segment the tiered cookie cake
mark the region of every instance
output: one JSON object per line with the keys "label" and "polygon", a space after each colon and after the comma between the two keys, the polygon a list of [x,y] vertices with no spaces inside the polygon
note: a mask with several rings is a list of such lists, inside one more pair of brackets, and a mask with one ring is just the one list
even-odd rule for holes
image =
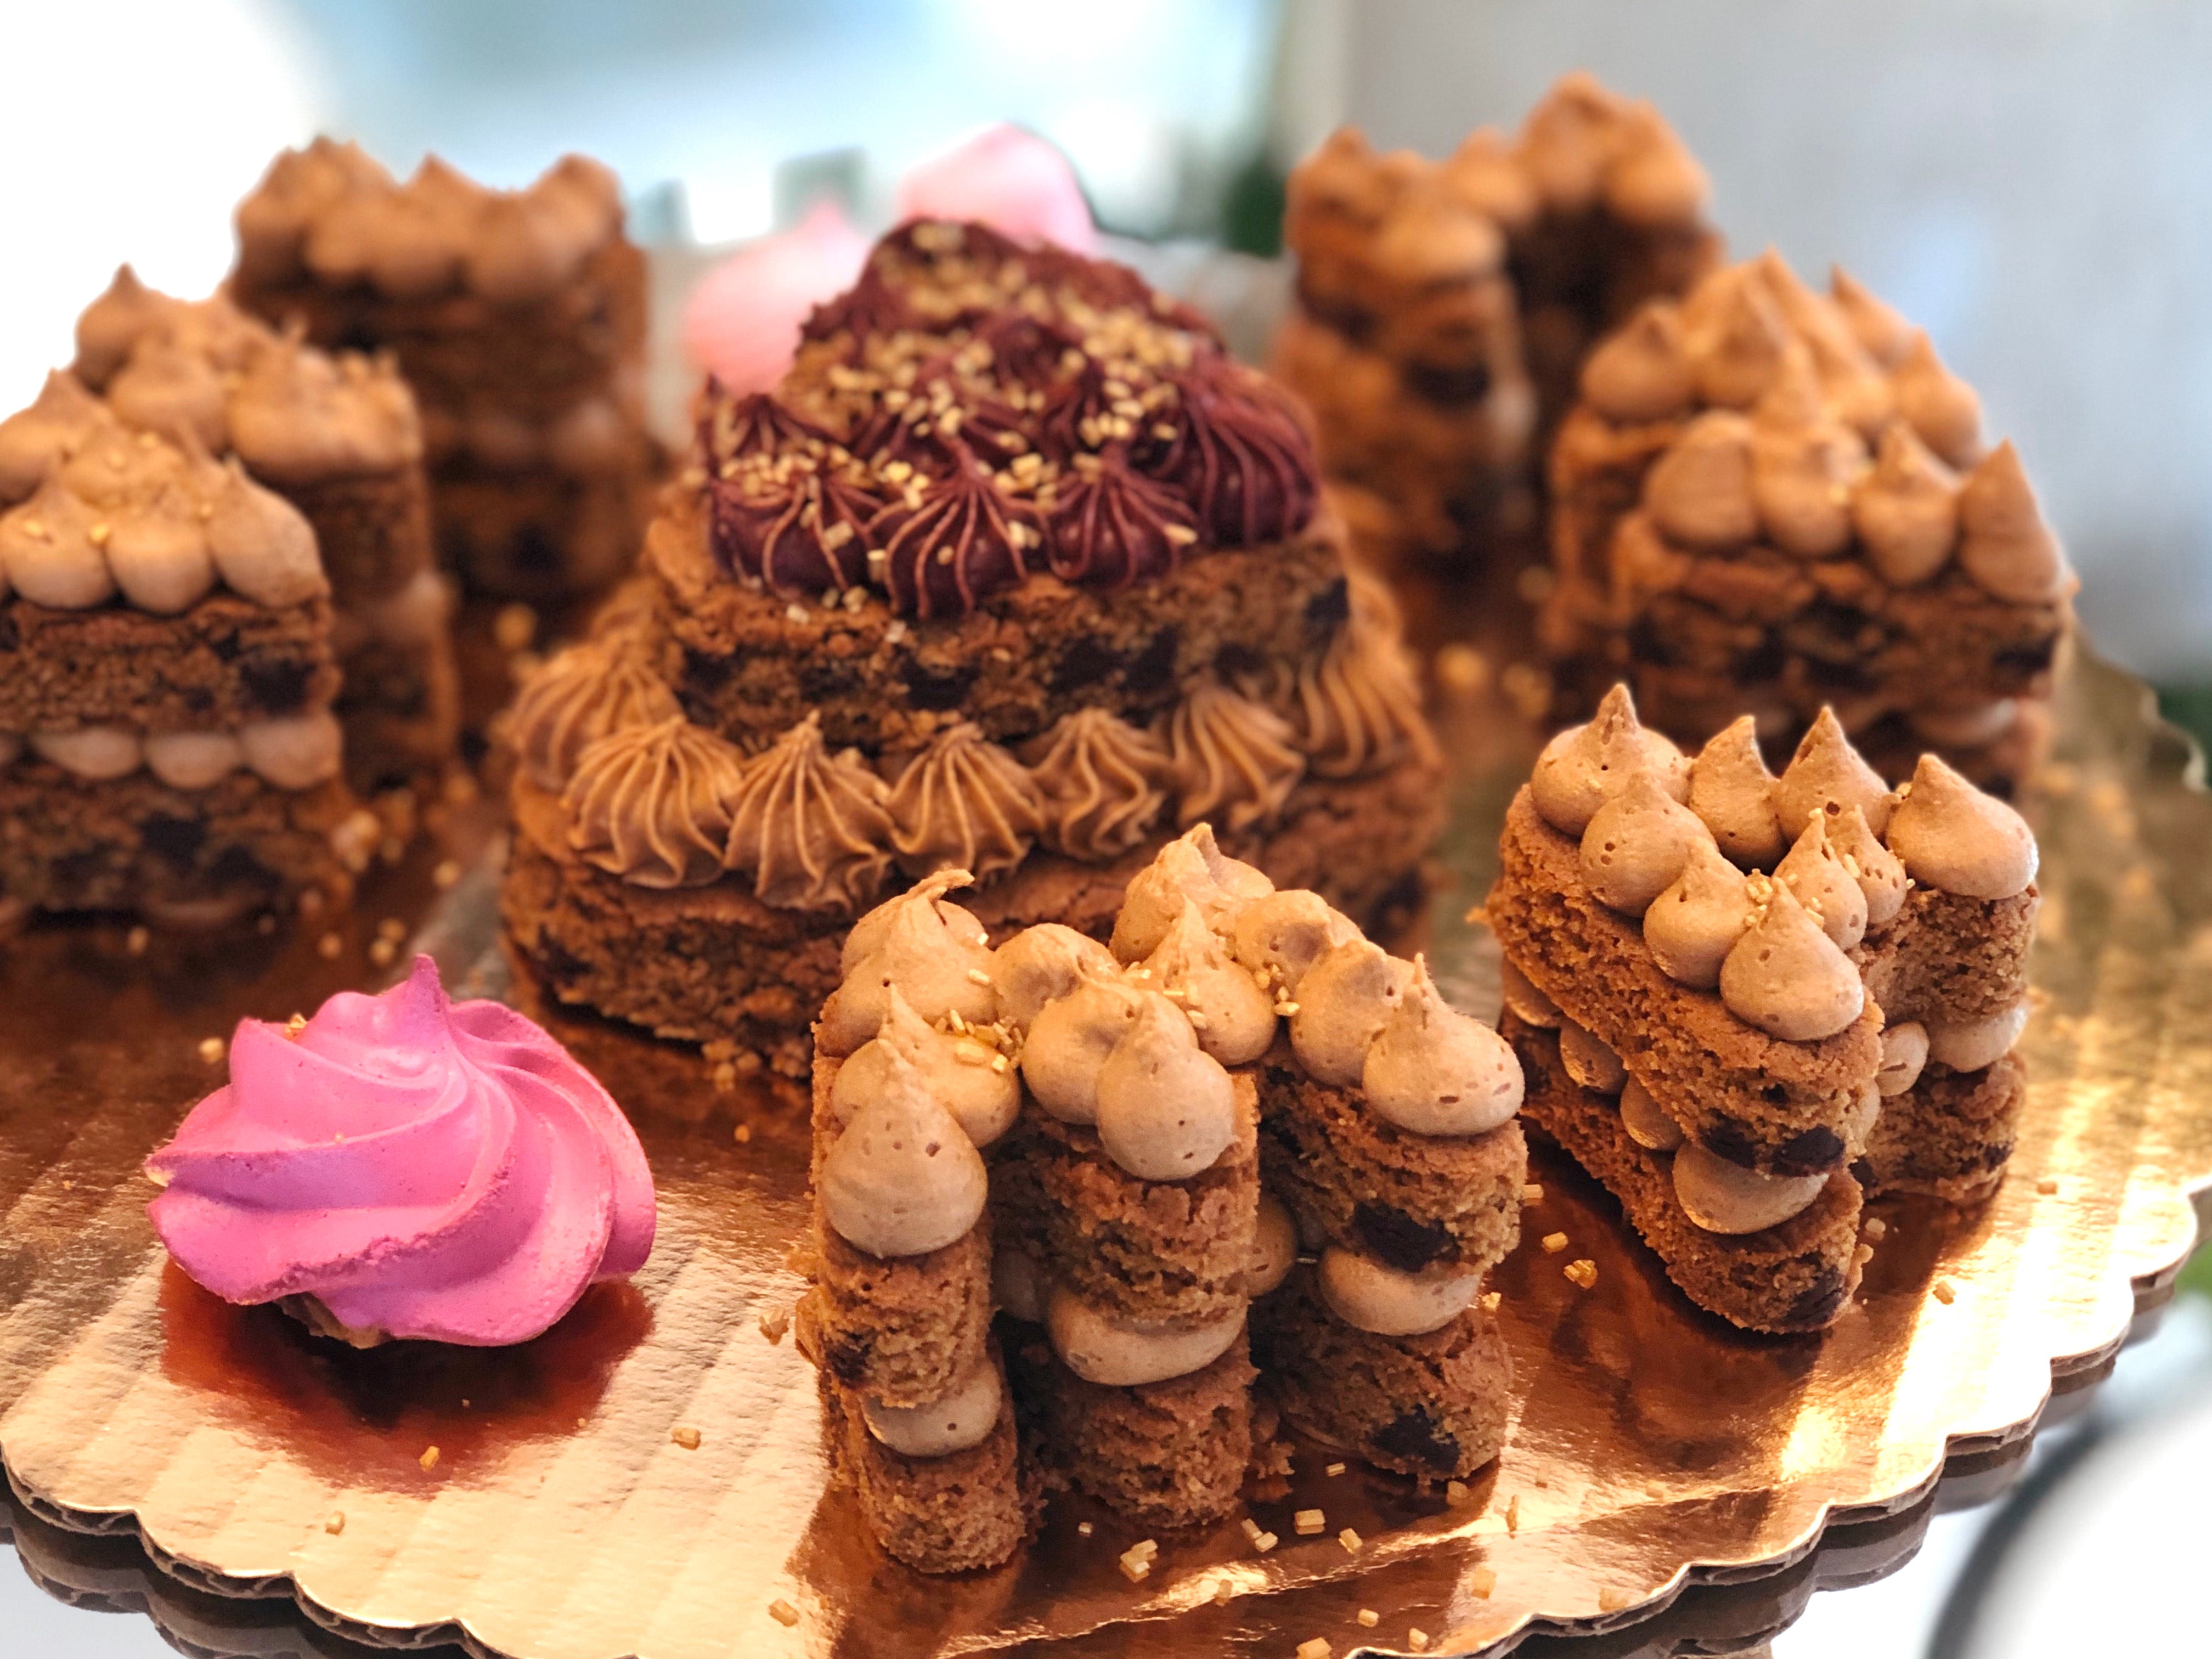
{"label": "tiered cookie cake", "polygon": [[1692,1299],[1741,1326],[1770,1332],[1819,1328],[1838,1317],[1860,1277],[1862,1194],[1912,1190],[1971,1204],[2001,1180],[2025,1091],[2024,1070],[2010,1051],[2026,1021],[2026,963],[2038,901],[2036,842],[2020,816],[1929,754],[1897,791],[1886,787],[1825,710],[1778,780],[1765,770],[1748,716],[1716,737],[1692,760],[1639,724],[1625,688],[1614,688],[1594,720],[1556,737],[1509,809],[1488,917],[1506,956],[1506,1031],[1527,1073],[1526,1114],[1614,1193],[1632,1224]]}
{"label": "tiered cookie cake", "polygon": [[0,920],[12,926],[40,912],[120,911],[181,927],[213,927],[316,894],[318,903],[338,897],[383,834],[344,782],[343,732],[332,710],[340,679],[331,588],[310,524],[293,505],[252,480],[237,459],[215,460],[189,424],[174,439],[131,427],[69,374],[55,374],[35,406],[0,424]]}
{"label": "tiered cookie cake", "polygon": [[1209,820],[1231,853],[1365,920],[1419,895],[1421,863],[1439,824],[1437,760],[1386,596],[1346,575],[1337,522],[1319,510],[1310,445],[1282,394],[1228,357],[1210,328],[1118,266],[1012,243],[982,228],[919,222],[883,240],[857,287],[810,319],[794,369],[774,394],[703,399],[697,449],[650,532],[640,579],[612,602],[588,641],[550,661],[520,698],[510,731],[520,759],[506,920],[522,960],[551,994],[681,1038],[732,1041],[804,1075],[808,1017],[837,981],[839,943],[854,916],[898,886],[947,867],[975,873],[975,912],[994,934],[1047,919],[1103,937],[1128,880],[1179,828]]}
{"label": "tiered cookie cake", "polygon": [[564,157],[525,191],[491,191],[432,158],[403,185],[353,144],[323,139],[280,155],[236,214],[240,254],[228,289],[240,306],[278,323],[298,319],[316,345],[392,352],[422,405],[439,544],[445,561],[474,589],[539,601],[602,589],[631,564],[658,459],[642,420],[646,306],[644,258],[625,238],[618,185],[606,168],[580,156]]}
{"label": "tiered cookie cake", "polygon": [[1786,752],[1826,704],[1885,775],[1902,780],[1923,747],[1937,750],[1982,784],[2008,792],[2034,762],[2046,724],[2043,709],[2075,584],[2011,444],[1984,446],[1977,395],[1939,362],[1927,337],[1841,271],[1826,296],[1812,291],[1771,252],[1711,274],[1680,301],[1652,301],[1591,354],[1552,456],[1550,532],[1556,582],[1540,621],[1542,643],[1559,663],[1562,710],[1583,714],[1614,678],[1628,679],[1650,723],[1686,743],[1701,742],[1748,710],[1771,752]]}
{"label": "tiered cookie cake", "polygon": [[1534,538],[1538,462],[1574,394],[1577,373],[1591,343],[1650,296],[1680,295],[1719,259],[1719,239],[1705,222],[1705,175],[1653,108],[1618,99],[1583,73],[1565,76],[1531,114],[1516,141],[1480,129],[1440,164],[1407,150],[1378,155],[1357,130],[1341,129],[1291,173],[1285,237],[1298,264],[1297,306],[1275,342],[1278,372],[1316,411],[1322,460],[1363,539],[1387,556],[1408,553],[1462,566],[1510,538]]}
{"label": "tiered cookie cake", "polygon": [[1165,847],[1131,884],[1107,945],[1054,922],[1022,929],[993,950],[977,916],[944,896],[967,872],[941,872],[860,919],[843,949],[844,975],[814,1030],[814,1218],[799,1340],[819,1369],[833,1471],[890,1553],[930,1572],[1004,1561],[1032,1527],[1042,1485],[1073,1486],[1147,1529],[1214,1522],[1235,1509],[1269,1414],[1378,1466],[1437,1480],[1465,1476],[1498,1455],[1505,1431],[1510,1372],[1481,1282],[1516,1242],[1526,1169],[1518,1065],[1496,1032],[1444,1005],[1422,965],[1390,957],[1313,890],[1276,890],[1259,870],[1223,855],[1204,823]]}
{"label": "tiered cookie cake", "polygon": [[[144,288],[127,267],[79,319],[74,375],[128,426],[173,436],[186,431],[212,454],[234,454],[252,478],[289,501],[311,525],[331,592],[341,684],[334,708],[345,732],[347,776],[360,794],[431,783],[454,756],[459,700],[448,625],[449,593],[434,565],[420,426],[413,398],[390,361],[349,351],[330,356],[241,312],[222,295],[186,303]],[[88,404],[58,384],[24,419],[56,447],[82,441],[95,422]]]}

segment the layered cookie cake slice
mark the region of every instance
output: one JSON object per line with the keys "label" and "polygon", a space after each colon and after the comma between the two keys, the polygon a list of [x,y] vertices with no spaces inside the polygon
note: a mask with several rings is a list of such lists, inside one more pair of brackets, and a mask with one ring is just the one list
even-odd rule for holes
{"label": "layered cookie cake slice", "polygon": [[1550,460],[1550,540],[1556,581],[1540,620],[1540,636],[1559,666],[1561,714],[1584,714],[1614,679],[1628,679],[1650,723],[1686,743],[1701,743],[1748,709],[1773,753],[1787,753],[1824,704],[1832,704],[1857,746],[1893,781],[1908,776],[1921,750],[1934,749],[1987,787],[2014,788],[2039,751],[2055,655],[2069,623],[2074,580],[2012,445],[1984,446],[1977,395],[1939,362],[1926,336],[1840,271],[1829,295],[1815,294],[1771,252],[1711,274],[1683,298],[1648,302],[1591,354]]}
{"label": "layered cookie cake slice", "polygon": [[[434,567],[420,421],[413,398],[390,360],[349,351],[328,356],[240,311],[222,295],[187,303],[145,288],[125,265],[110,289],[79,317],[74,374],[129,426],[168,434],[188,430],[215,455],[234,454],[254,480],[290,501],[313,527],[331,593],[343,681],[335,708],[345,732],[348,778],[362,795],[432,784],[453,757],[460,714],[445,585]],[[54,459],[84,434],[82,427],[45,411],[77,401],[56,386],[23,419],[47,431]],[[9,448],[9,424],[0,424],[0,452]]]}
{"label": "layered cookie cake slice", "polygon": [[476,590],[543,602],[600,590],[632,564],[659,457],[644,426],[645,268],[641,253],[625,239],[619,186],[609,170],[580,156],[566,156],[524,191],[489,191],[432,158],[402,184],[354,145],[319,138],[302,150],[283,152],[237,212],[239,259],[228,286],[238,304],[276,323],[298,319],[312,343],[325,348],[392,352],[422,409],[438,540],[445,562]]}
{"label": "layered cookie cake slice", "polygon": [[1930,755],[1900,792],[1889,792],[1825,710],[1779,780],[1765,769],[1748,716],[1716,737],[1692,762],[1638,722],[1625,688],[1615,687],[1594,720],[1555,738],[1510,809],[1487,915],[1505,953],[1506,1029],[1528,1071],[1526,1114],[1615,1194],[1633,1224],[1692,1300],[1750,1329],[1817,1329],[1839,1314],[1858,1278],[1862,1182],[1972,1200],[1999,1178],[2024,1091],[2009,1048],[2025,1020],[2025,961],[2035,908],[2033,839],[2023,821]]}
{"label": "layered cookie cake slice", "polygon": [[331,708],[340,680],[329,590],[312,527],[291,504],[209,454],[188,428],[178,442],[127,426],[71,379],[56,376],[37,409],[0,428],[0,460],[26,497],[0,514],[0,613],[8,645],[0,686],[0,909],[11,922],[43,911],[121,911],[179,927],[214,927],[313,894],[317,903],[341,898],[384,833],[344,784],[343,732]]}
{"label": "layered cookie cake slice", "polygon": [[993,935],[1049,920],[1104,938],[1127,882],[1179,829],[1210,822],[1228,851],[1366,920],[1407,905],[1438,825],[1440,765],[1387,594],[1346,573],[1340,525],[1318,507],[1312,451],[1283,393],[1231,360],[1209,327],[1121,268],[1050,247],[1024,248],[979,227],[916,222],[881,241],[858,285],[809,321],[793,369],[774,394],[703,398],[697,450],[649,533],[642,571],[580,646],[550,662],[513,711],[517,832],[505,908],[519,956],[552,994],[678,1037],[733,1042],[795,1075],[807,1066],[806,1018],[837,983],[839,942],[856,914],[937,869],[973,872],[972,908]]}
{"label": "layered cookie cake slice", "polygon": [[1002,1049],[988,951],[980,923],[942,895],[969,878],[959,871],[923,884],[864,918],[854,932],[847,975],[823,1012],[813,1075],[813,1230],[806,1257],[811,1287],[799,1308],[799,1342],[817,1367],[833,1480],[852,1488],[870,1531],[891,1555],[925,1572],[957,1571],[1002,1563],[1029,1534],[1038,1487],[1021,1455],[1001,1357],[993,1336],[992,1224],[984,1153],[1013,1125],[1021,1088]]}
{"label": "layered cookie cake slice", "polygon": [[1291,174],[1285,234],[1298,264],[1297,305],[1274,343],[1278,372],[1316,410],[1324,465],[1341,487],[1356,530],[1379,551],[1460,561],[1536,529],[1535,462],[1573,398],[1576,376],[1591,344],[1649,297],[1680,295],[1718,261],[1720,240],[1705,221],[1705,175],[1654,109],[1615,97],[1583,73],[1555,85],[1513,141],[1480,129],[1440,163],[1404,150],[1379,155],[1355,129],[1340,130]]}

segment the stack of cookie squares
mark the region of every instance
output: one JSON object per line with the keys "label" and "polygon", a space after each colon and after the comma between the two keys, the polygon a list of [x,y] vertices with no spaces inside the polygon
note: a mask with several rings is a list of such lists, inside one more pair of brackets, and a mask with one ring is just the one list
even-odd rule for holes
{"label": "stack of cookie squares", "polygon": [[1387,556],[1483,555],[1503,538],[1534,538],[1536,460],[1573,397],[1576,374],[1590,345],[1646,298],[1682,294],[1718,259],[1720,240],[1705,221],[1705,176],[1655,110],[1617,98],[1584,73],[1565,77],[1529,116],[1516,140],[1479,129],[1441,163],[1404,150],[1379,155],[1356,129],[1340,129],[1291,174],[1285,234],[1297,263],[1297,305],[1274,343],[1278,372],[1316,410],[1323,459],[1361,541]]}
{"label": "stack of cookie squares", "polygon": [[1692,1300],[1747,1329],[1815,1330],[1838,1316],[1861,1275],[1861,1205],[1868,1193],[1918,1192],[1969,1204],[1993,1191],[2010,1153],[2026,1075],[2012,1048],[2025,1023],[2038,849],[2021,817],[1931,754],[1893,792],[1851,747],[1833,714],[1824,710],[1778,779],[1766,771],[1747,715],[1688,757],[1638,722],[1626,688],[1615,687],[1593,720],[1555,737],[1510,808],[1487,916],[1505,954],[1505,1030],[1528,1074],[1525,1114],[1614,1194],[1632,1224]]}
{"label": "stack of cookie squares", "polygon": [[[1168,845],[1131,884],[1108,945],[1059,923],[1033,925],[991,948],[981,922],[945,896],[966,872],[940,873],[862,918],[845,947],[846,974],[815,1027],[816,1224],[801,1326],[827,1397],[833,1462],[888,1550],[926,1571],[951,1570],[1018,1541],[1035,1480],[1082,1491],[1146,1529],[1204,1525],[1234,1510],[1270,1413],[1382,1467],[1439,1480],[1466,1474],[1496,1455],[1504,1438],[1509,1369],[1480,1290],[1483,1272],[1513,1245],[1525,1173],[1517,1061],[1497,1033],[1445,1006],[1421,966],[1391,958],[1310,890],[1279,890],[1200,826]],[[1028,1461],[1002,1435],[995,1414],[1011,1382]],[[989,1334],[994,1310],[1005,1316],[1003,1361]],[[1297,1267],[1303,1234],[1318,1259]]]}
{"label": "stack of cookie squares", "polygon": [[642,419],[647,280],[642,254],[625,239],[619,185],[607,168],[578,155],[563,158],[523,191],[490,191],[431,157],[403,184],[356,146],[319,138],[304,149],[282,153],[236,213],[240,256],[228,288],[240,307],[278,324],[296,320],[319,347],[392,352],[421,406],[442,561],[477,592],[548,603],[602,590],[631,565],[659,459]]}
{"label": "stack of cookie squares", "polygon": [[857,914],[938,869],[963,868],[976,878],[969,904],[994,936],[1048,920],[1105,939],[1128,879],[1181,830],[1210,822],[1227,850],[1284,883],[1313,886],[1362,921],[1411,907],[1440,820],[1440,761],[1388,592],[1346,568],[1340,523],[1320,507],[1312,447],[1283,392],[1230,358],[1212,328],[1120,266],[1011,241],[981,227],[917,221],[880,241],[857,286],[809,319],[793,370],[774,392],[733,399],[708,386],[691,464],[664,496],[637,580],[609,601],[586,641],[547,662],[513,710],[517,835],[504,908],[518,956],[550,994],[690,1041],[732,1042],[794,1078],[806,1073],[809,1018],[839,981],[838,945]]}
{"label": "stack of cookie squares", "polygon": [[2057,651],[2069,623],[2074,580],[2012,444],[1985,447],[1977,394],[1941,362],[1925,335],[1843,272],[1820,295],[1771,253],[1713,272],[1681,299],[1649,301],[1591,354],[1550,458],[1550,534],[1555,583],[1540,620],[1540,639],[1558,667],[1559,714],[1583,716],[1616,678],[1631,683],[1648,722],[1686,744],[1701,743],[1747,709],[1772,754],[1787,753],[1823,705],[1832,705],[1855,744],[1885,775],[1900,781],[1930,747],[1989,788],[2014,789],[2039,755]]}
{"label": "stack of cookie squares", "polygon": [[383,833],[344,783],[343,734],[331,709],[340,681],[329,586],[312,527],[294,506],[252,480],[238,463],[215,460],[190,426],[173,438],[129,426],[72,377],[57,374],[34,406],[0,425],[0,911],[12,926],[39,912],[120,911],[177,927],[215,927],[314,894],[319,903],[349,892],[349,872],[374,851]]}
{"label": "stack of cookie squares", "polygon": [[345,732],[348,779],[363,797],[433,783],[453,757],[459,727],[459,692],[448,623],[449,596],[434,564],[420,422],[413,398],[390,359],[348,351],[330,356],[243,313],[222,295],[186,303],[145,288],[127,266],[79,319],[74,374],[129,426],[168,434],[187,430],[214,455],[234,454],[252,478],[289,500],[312,526],[331,586],[343,681],[335,708]]}

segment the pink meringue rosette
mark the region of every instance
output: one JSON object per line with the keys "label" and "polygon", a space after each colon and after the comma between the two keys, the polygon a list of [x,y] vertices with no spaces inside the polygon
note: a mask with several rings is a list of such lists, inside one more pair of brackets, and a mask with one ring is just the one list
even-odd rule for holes
{"label": "pink meringue rosette", "polygon": [[771,390],[787,371],[797,349],[801,325],[814,308],[849,288],[858,278],[869,248],[868,240],[852,226],[835,201],[819,201],[794,228],[761,239],[738,251],[700,281],[684,307],[683,338],[692,357],[735,397]]}
{"label": "pink meringue rosette", "polygon": [[594,1282],[635,1272],[650,1253],[657,1217],[651,1176],[636,1134],[606,1091],[538,1024],[490,1000],[448,1001],[431,957],[418,955],[408,981],[380,995],[337,994],[293,1036],[283,1025],[241,1020],[230,1046],[230,1083],[204,1099],[145,1167],[164,1189],[149,1208],[156,1233],[187,1275],[220,1297],[241,1305],[308,1297],[353,1341],[416,1338],[480,1347],[524,1342],[550,1328]]}
{"label": "pink meringue rosette", "polygon": [[1011,125],[1000,124],[913,169],[897,187],[896,217],[901,222],[918,218],[981,222],[1014,239],[1026,242],[1049,241],[1085,256],[1096,252],[1097,229],[1073,168],[1061,152],[1047,140]]}

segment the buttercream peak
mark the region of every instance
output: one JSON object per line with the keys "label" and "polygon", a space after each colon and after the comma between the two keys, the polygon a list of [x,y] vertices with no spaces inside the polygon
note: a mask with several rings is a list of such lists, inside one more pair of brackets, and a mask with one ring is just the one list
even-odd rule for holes
{"label": "buttercream peak", "polygon": [[1857,805],[1878,834],[1887,823],[1891,800],[1887,787],[1852,746],[1832,708],[1825,705],[1800,743],[1773,792],[1777,812],[1784,836],[1794,842],[1816,812]]}
{"label": "buttercream peak", "polygon": [[[1787,888],[1817,920],[1826,935],[1842,950],[1848,951],[1858,945],[1869,922],[1869,905],[1853,870],[1847,867],[1828,837],[1826,813],[1815,813],[1774,872],[1773,880]],[[1856,805],[1848,811],[1861,813]]]}
{"label": "buttercream peak", "polygon": [[1916,331],[1904,358],[1893,373],[1892,382],[1897,410],[1931,449],[1954,466],[1965,467],[1975,461],[1980,449],[1980,405],[1973,389],[1943,365],[1925,331]]}
{"label": "buttercream peak", "polygon": [[1856,492],[1852,505],[1853,521],[1871,565],[1886,581],[1908,586],[1933,576],[1948,562],[1958,535],[1959,503],[1956,477],[1927,448],[1905,422],[1894,422],[1887,426],[1879,441],[1874,465]]}
{"label": "buttercream peak", "polygon": [[858,1110],[823,1159],[816,1182],[824,1221],[856,1249],[881,1258],[921,1255],[963,1237],[981,1216],[988,1193],[988,1177],[981,1156],[958,1121],[930,1094],[921,1071],[893,1048],[883,1056],[883,1084],[874,1098]]}
{"label": "buttercream peak", "polygon": [[1831,268],[1832,298],[1863,349],[1881,367],[1893,369],[1901,362],[1912,347],[1912,331],[1903,317],[1839,265]]}
{"label": "buttercream peak", "polygon": [[1959,495],[1959,562],[1976,585],[1996,598],[2019,604],[2050,603],[2065,598],[2077,586],[2057,540],[2045,519],[2014,444],[2006,439],[1968,473]]}
{"label": "buttercream peak", "polygon": [[1828,841],[1857,884],[1866,902],[1868,927],[1882,927],[1898,914],[1905,901],[1908,875],[1900,860],[1874,835],[1861,808],[1853,805],[1829,820]]}
{"label": "buttercream peak", "polygon": [[1677,799],[1687,799],[1689,765],[1670,740],[1640,726],[1626,685],[1617,684],[1606,694],[1591,721],[1564,731],[1552,738],[1535,764],[1529,785],[1536,810],[1552,827],[1566,835],[1580,837],[1600,807],[1638,770],[1650,769],[1668,794]]}
{"label": "buttercream peak", "polygon": [[1720,850],[1736,864],[1745,867],[1771,868],[1787,848],[1774,806],[1775,780],[1766,768],[1759,745],[1754,717],[1744,714],[1709,740],[1691,763],[1688,805],[1711,833]]}
{"label": "buttercream peak", "polygon": [[1627,324],[1601,342],[1584,362],[1579,380],[1583,397],[1600,413],[1619,422],[1655,421],[1688,410],[1696,394],[1695,379],[1686,352],[1679,309],[1669,301],[1655,300],[1638,309]]}
{"label": "buttercream peak", "polygon": [[1692,844],[1680,876],[1648,907],[1644,915],[1644,937],[1661,969],[1677,982],[1707,990],[1717,983],[1723,963],[1741,934],[1752,906],[1744,877],[1711,842],[1700,841]]}
{"label": "buttercream peak", "polygon": [[1366,1050],[1360,1087],[1371,1109],[1401,1128],[1419,1134],[1466,1136],[1486,1133],[1509,1120],[1519,1109],[1524,1085],[1520,1066],[1510,1048],[1493,1030],[1449,1005],[1433,981],[1423,957],[1417,955],[1407,988]]}
{"label": "buttercream peak", "polygon": [[1759,513],[1753,489],[1753,428],[1746,416],[1729,410],[1711,410],[1697,416],[1652,466],[1643,483],[1643,502],[1654,524],[1672,539],[1695,548],[1725,548],[1750,543],[1759,532]]}
{"label": "buttercream peak", "polygon": [[636,885],[661,889],[703,884],[720,877],[733,803],[745,768],[742,753],[712,732],[691,725],[680,713],[653,724],[611,729],[581,750],[562,799],[571,846],[588,862]]}
{"label": "buttercream peak", "polygon": [[769,750],[750,763],[731,805],[727,867],[752,874],[755,892],[764,902],[780,908],[829,912],[855,910],[878,890],[890,865],[893,824],[884,805],[887,791],[882,781],[854,750],[830,755],[822,738],[817,712],[785,733]]}
{"label": "buttercream peak", "polygon": [[1760,878],[1747,884],[1756,908],[1751,924],[1728,953],[1721,969],[1719,988],[1723,1003],[1737,1017],[1778,1038],[1791,1042],[1811,1042],[1837,1035],[1857,1019],[1864,1007],[1864,988],[1856,969],[1786,885]]}
{"label": "buttercream peak", "polygon": [[1914,881],[1941,891],[1986,900],[2008,898],[2024,890],[2034,879],[2039,860],[2036,840],[2024,820],[2013,808],[1981,791],[1933,753],[1923,755],[1887,829],[1886,840]]}
{"label": "buttercream peak", "polygon": [[1669,794],[1650,768],[1638,768],[1592,816],[1580,841],[1580,866],[1583,877],[1601,902],[1621,913],[1638,916],[1679,877],[1693,846],[1707,842],[1711,836],[1697,816]]}

